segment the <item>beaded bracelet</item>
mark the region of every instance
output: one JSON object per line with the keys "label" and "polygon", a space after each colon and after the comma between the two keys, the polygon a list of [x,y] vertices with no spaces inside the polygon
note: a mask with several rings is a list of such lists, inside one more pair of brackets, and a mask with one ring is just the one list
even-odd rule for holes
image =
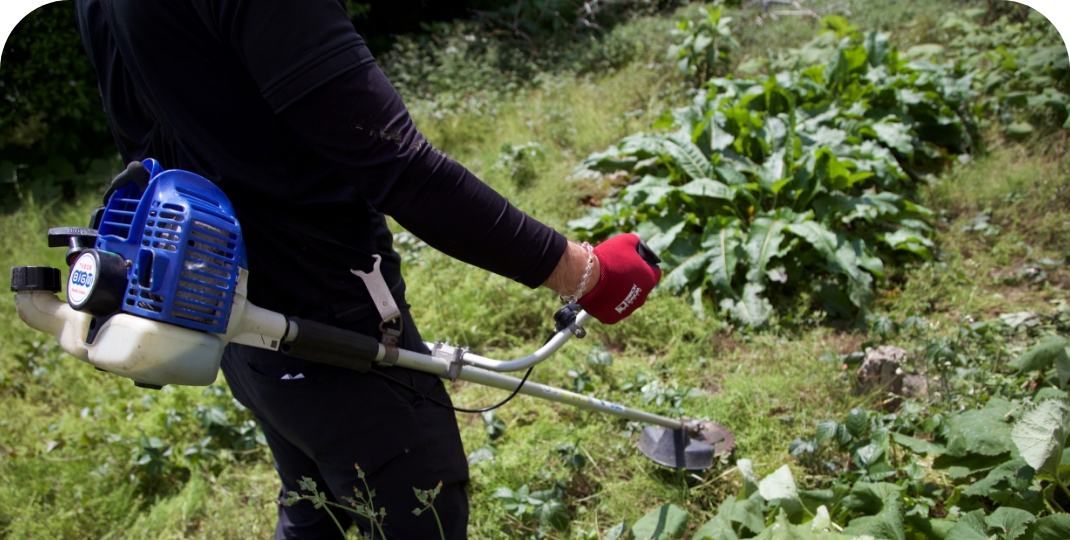
{"label": "beaded bracelet", "polygon": [[567,297],[559,293],[559,297],[562,302],[566,304],[576,303],[581,295],[582,296],[585,289],[591,273],[595,259],[593,252],[593,247],[587,242],[583,242],[579,245],[586,251],[588,257],[585,270],[576,291],[573,295]]}

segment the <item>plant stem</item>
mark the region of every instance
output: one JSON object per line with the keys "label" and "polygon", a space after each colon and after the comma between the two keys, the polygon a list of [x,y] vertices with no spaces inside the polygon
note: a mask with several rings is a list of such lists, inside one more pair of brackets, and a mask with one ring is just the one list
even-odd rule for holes
{"label": "plant stem", "polygon": [[378,528],[380,536],[385,539],[385,535],[376,519],[374,514],[369,514],[363,513],[353,508],[341,504],[328,501],[324,501],[325,505],[334,506],[346,511],[368,519],[372,524],[372,537],[374,540],[375,529]]}
{"label": "plant stem", "polygon": [[369,518],[374,527],[372,531],[372,540],[374,540],[374,528],[378,528],[381,539],[385,540],[386,536],[381,527],[381,525],[376,517],[376,513],[370,488],[365,478],[361,477],[362,482],[365,486],[365,492],[368,493],[368,507],[370,512],[370,516]]}
{"label": "plant stem", "polygon": [[1066,513],[1066,510],[1064,509],[1055,501],[1053,496],[1050,500],[1046,500],[1047,503],[1049,503],[1049,508],[1055,513]]}
{"label": "plant stem", "polygon": [[327,505],[338,507],[338,508],[358,515],[362,517],[369,517],[364,514],[350,507],[337,503],[329,501],[323,501]]}
{"label": "plant stem", "polygon": [[446,540],[446,539],[439,516],[436,510],[433,505],[433,499],[429,508],[431,509],[440,533],[441,540]]}
{"label": "plant stem", "polygon": [[[1070,491],[1065,484],[1060,478],[1057,473],[1053,475],[1056,483],[1070,499]],[[1054,494],[1052,498],[1054,504]]]}
{"label": "plant stem", "polygon": [[344,528],[343,528],[338,520],[326,505],[324,505],[324,510],[326,511],[338,528],[341,534],[345,537],[346,532]]}

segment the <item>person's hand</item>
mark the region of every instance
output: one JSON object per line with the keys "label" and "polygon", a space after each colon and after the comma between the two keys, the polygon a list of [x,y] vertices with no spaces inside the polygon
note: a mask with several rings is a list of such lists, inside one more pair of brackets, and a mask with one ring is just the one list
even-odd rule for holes
{"label": "person's hand", "polygon": [[634,234],[628,233],[616,236],[598,245],[593,251],[600,265],[599,277],[593,289],[580,298],[579,302],[587,312],[604,324],[613,324],[627,317],[638,308],[643,305],[648,294],[659,281],[662,273],[656,264],[661,260]]}

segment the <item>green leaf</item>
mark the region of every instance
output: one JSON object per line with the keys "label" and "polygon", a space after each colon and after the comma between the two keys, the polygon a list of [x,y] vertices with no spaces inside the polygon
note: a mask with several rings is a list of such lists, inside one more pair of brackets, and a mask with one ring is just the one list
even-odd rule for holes
{"label": "green leaf", "polygon": [[752,222],[748,232],[748,237],[744,249],[748,259],[749,266],[746,276],[747,281],[751,283],[761,283],[764,279],[769,261],[778,253],[780,244],[784,239],[783,230],[788,222],[780,216],[761,215]]}
{"label": "green leaf", "polygon": [[[710,131],[710,148],[712,152],[719,153],[731,146],[735,139],[735,136],[725,130],[723,126],[724,120],[723,115],[714,113],[710,118],[708,124]],[[715,167],[720,175],[720,167]]]}
{"label": "green leaf", "polygon": [[888,35],[872,30],[866,37],[864,45],[867,55],[867,61],[869,65],[875,67],[881,65],[887,59],[891,49]]}
{"label": "green leaf", "polygon": [[819,423],[817,427],[816,441],[819,446],[830,440],[835,440],[839,426],[838,422],[827,420]]}
{"label": "green leaf", "polygon": [[540,524],[549,524],[554,530],[561,531],[567,530],[570,520],[567,507],[562,500],[551,498],[538,505],[537,517]]}
{"label": "green leaf", "polygon": [[742,186],[747,184],[747,178],[731,164],[727,165],[724,164],[714,167],[717,176],[727,184],[733,186]]}
{"label": "green leaf", "polygon": [[707,178],[698,178],[678,188],[680,192],[696,197],[704,197],[724,200],[729,201],[733,200],[736,194],[736,190],[718,181]]}
{"label": "green leaf", "polygon": [[849,413],[844,423],[849,433],[856,438],[861,438],[869,427],[869,420],[867,412],[861,408],[854,408]]}
{"label": "green leaf", "polygon": [[888,494],[882,501],[883,507],[877,515],[856,518],[850,522],[848,527],[844,528],[844,533],[859,536],[867,535],[871,537],[892,540],[906,540],[906,536],[904,524],[904,512],[901,495],[897,492]]}
{"label": "green leaf", "polygon": [[624,539],[629,530],[626,523],[622,522],[617,525],[605,531],[600,539],[604,540],[619,540]]}
{"label": "green leaf", "polygon": [[738,523],[753,533],[759,533],[765,528],[764,513],[764,500],[759,493],[755,492],[749,498],[741,499],[729,497],[724,500],[718,509],[717,517],[721,518],[730,523]]}
{"label": "green leaf", "polygon": [[927,44],[914,45],[905,51],[904,56],[911,59],[927,59],[936,56],[942,55],[944,52],[944,47],[938,44]]}
{"label": "green leaf", "polygon": [[873,483],[869,482],[857,482],[851,489],[849,496],[844,498],[842,502],[843,506],[852,510],[869,514],[877,514],[884,506],[886,500],[898,496],[904,487],[884,482]]}
{"label": "green leaf", "polygon": [[[852,300],[840,289],[839,284],[823,283],[820,290],[819,294],[822,304],[822,309],[831,316],[845,318],[850,318],[853,314],[854,310]],[[847,434],[845,428],[843,433]]]}
{"label": "green leaf", "polygon": [[988,471],[1007,461],[1009,454],[1000,454],[993,456],[988,456],[977,454],[968,454],[964,456],[955,456],[944,454],[936,458],[933,463],[933,469],[947,469],[950,478],[957,480],[976,475],[981,472]]}
{"label": "green leaf", "polygon": [[[622,191],[621,196],[623,200],[632,205],[640,205],[657,206],[663,203],[668,195],[678,189],[671,185],[669,179],[650,175],[646,175],[637,182],[627,187]],[[677,221],[683,218],[681,216],[671,216]]]}
{"label": "green leaf", "polygon": [[835,156],[831,151],[826,148],[821,148],[816,153],[815,173],[820,184],[827,189],[838,190],[846,190],[851,186],[850,181],[851,173]]}
{"label": "green leaf", "polygon": [[1039,389],[1032,399],[1036,402],[1039,402],[1046,399],[1055,399],[1070,400],[1070,395],[1065,391],[1051,387],[1044,387]]}
{"label": "green leaf", "polygon": [[1036,517],[1027,511],[1015,508],[1003,507],[999,507],[989,516],[984,519],[988,526],[1002,531],[1005,540],[1015,540],[1025,532],[1029,524],[1035,521]]}
{"label": "green leaf", "polygon": [[[827,205],[833,207],[828,211],[841,215],[838,220],[846,225],[858,219],[862,219],[868,222],[875,222],[884,216],[898,216],[901,212],[900,207],[905,203],[900,196],[888,192],[876,193],[866,193],[856,197],[849,197],[837,192],[824,196],[814,201],[815,208],[819,209]],[[819,210],[819,215],[824,213],[824,210]]]}
{"label": "green leaf", "polygon": [[875,440],[871,440],[868,444],[862,445],[853,450],[852,455],[853,460],[861,469],[868,469],[872,466],[877,465],[885,461],[884,459],[885,449],[881,443]]}
{"label": "green leaf", "polygon": [[611,366],[613,363],[613,359],[612,354],[596,344],[586,356],[586,363],[595,366]]}
{"label": "green leaf", "polygon": [[762,497],[768,501],[781,500],[799,500],[798,491],[793,476],[789,467],[784,465],[762,480],[759,484],[759,491]]}
{"label": "green leaf", "polygon": [[771,191],[775,194],[779,194],[782,190],[793,182],[794,178],[784,178],[784,179],[774,183],[771,187]]}
{"label": "green leaf", "polygon": [[1070,514],[1060,513],[1043,517],[1037,520],[1032,540],[1065,540],[1070,538]]}
{"label": "green leaf", "polygon": [[943,446],[895,432],[890,432],[892,438],[896,443],[906,447],[917,454],[943,454],[946,450]]}
{"label": "green leaf", "polygon": [[483,462],[493,462],[495,459],[495,452],[494,448],[488,445],[482,447],[475,450],[468,455],[468,460],[469,466],[473,466]]}
{"label": "green leaf", "polygon": [[705,320],[705,304],[704,302],[705,296],[703,288],[699,287],[693,290],[689,299],[689,303],[698,320]]}
{"label": "green leaf", "polygon": [[811,523],[811,530],[815,532],[823,530],[827,531],[833,528],[833,523],[827,507],[821,504],[818,508],[814,518]]}
{"label": "green leaf", "polygon": [[744,489],[741,495],[741,499],[746,499],[756,494],[758,489],[756,477],[753,468],[753,462],[749,459],[738,459],[736,466],[738,470],[743,478]]}
{"label": "green leaf", "polygon": [[1065,388],[1070,380],[1070,344],[1064,350],[1063,354],[1056,357],[1055,363],[1060,385]]}
{"label": "green leaf", "polygon": [[660,285],[674,294],[678,294],[694,285],[700,285],[704,276],[703,272],[712,255],[708,252],[701,252],[701,251],[690,256],[674,268],[663,280]]}
{"label": "green leaf", "polygon": [[707,178],[714,176],[714,171],[709,161],[698,147],[693,142],[676,137],[665,141],[663,145],[666,151],[686,174],[692,179]]}
{"label": "green leaf", "polygon": [[633,535],[638,539],[666,540],[683,538],[687,528],[689,517],[686,511],[673,504],[666,504],[651,511],[637,521],[632,527]]}
{"label": "green leaf", "polygon": [[732,319],[749,327],[760,327],[766,323],[772,315],[773,309],[769,301],[760,294],[765,291],[762,285],[755,283],[749,283],[744,286],[744,290],[740,299],[725,298],[721,300],[719,307],[729,315]]}
{"label": "green leaf", "polygon": [[831,31],[835,33],[836,38],[840,39],[857,31],[859,27],[851,25],[845,17],[838,15],[829,15],[824,17],[819,21],[823,32]]}
{"label": "green leaf", "polygon": [[1009,366],[1025,372],[1038,371],[1044,371],[1051,367],[1056,361],[1067,356],[1066,349],[1068,345],[1067,339],[1060,336],[1050,336],[1032,347],[1016,359],[1008,363]]}
{"label": "green leaf", "polygon": [[1070,417],[1070,405],[1061,400],[1048,399],[1025,411],[1014,425],[1011,436],[1023,459],[1039,473],[1057,475],[1059,464],[1065,445]]}
{"label": "green leaf", "polygon": [[[885,276],[883,261],[879,258],[871,254],[869,248],[862,239],[856,238],[851,240],[851,246],[860,267],[868,272],[874,277],[884,280]],[[873,295],[868,285],[863,284],[863,289],[859,292],[861,301],[865,302]],[[864,304],[859,304],[859,307],[864,307]]]}
{"label": "green leaf", "polygon": [[707,253],[710,263],[706,270],[712,286],[722,296],[735,296],[735,292],[732,286],[732,282],[736,273],[736,268],[742,254],[739,224],[739,219],[733,219],[726,222],[710,219],[703,234],[702,248],[708,249]]}
{"label": "green leaf", "polygon": [[880,121],[873,124],[872,128],[878,140],[887,146],[912,159],[914,155],[913,140],[909,127],[897,121],[898,119],[893,116],[889,116]]}
{"label": "green leaf", "polygon": [[920,231],[905,227],[903,227],[894,232],[884,235],[883,239],[888,245],[894,249],[906,250],[916,254],[928,260],[932,259],[929,248],[933,246],[933,242]]}
{"label": "green leaf", "polygon": [[591,231],[599,227],[603,222],[603,218],[606,214],[602,208],[589,210],[585,216],[568,222],[567,227],[572,230],[576,230]]}
{"label": "green leaf", "polygon": [[691,540],[740,540],[732,527],[730,523],[719,515],[707,522],[694,533]]}
{"label": "green leaf", "polygon": [[987,528],[984,519],[984,510],[978,510],[963,515],[956,524],[949,532],[945,540],[990,540],[986,532]]}
{"label": "green leaf", "polygon": [[985,478],[971,484],[962,492],[966,495],[973,496],[991,497],[999,492],[1008,490],[1021,491],[1028,488],[1034,477],[1034,469],[1021,459],[1015,459],[1001,464],[990,471]]}
{"label": "green leaf", "polygon": [[651,127],[655,129],[668,129],[672,128],[674,123],[673,118],[673,114],[671,110],[666,110],[652,123]]}
{"label": "green leaf", "polygon": [[853,304],[858,307],[863,307],[868,304],[869,299],[872,295],[872,276],[868,273],[862,271],[859,266],[860,260],[854,247],[843,233],[830,231],[825,225],[812,221],[787,225],[785,229],[807,241],[826,261],[829,271],[835,273],[841,273],[847,276],[849,285],[848,294]]}
{"label": "green leaf", "polygon": [[1012,445],[1010,425],[1005,417],[1013,408],[1012,404],[993,397],[984,409],[965,411],[948,418],[949,430],[947,447],[947,454],[954,456],[965,456],[970,453],[993,456],[1010,451]]}
{"label": "green leaf", "polygon": [[909,524],[917,531],[921,533],[930,540],[944,540],[949,532],[956,524],[956,522],[948,519],[933,519],[919,515],[913,515],[906,518]]}
{"label": "green leaf", "polygon": [[759,172],[759,184],[763,190],[770,192],[774,192],[774,186],[784,178],[784,161],[785,149],[780,149],[775,152],[766,159]]}
{"label": "green leaf", "polygon": [[796,526],[792,525],[784,509],[780,508],[773,524],[767,528],[753,540],[809,540],[812,536],[806,533],[810,531],[800,531]]}
{"label": "green leaf", "polygon": [[679,221],[670,227],[658,232],[646,240],[649,247],[657,254],[663,254],[676,240],[678,235],[683,231],[687,224],[687,221]]}
{"label": "green leaf", "polygon": [[1027,122],[1015,122],[1008,125],[1003,128],[1003,133],[1008,137],[1015,140],[1023,140],[1027,138],[1035,132],[1034,126]]}

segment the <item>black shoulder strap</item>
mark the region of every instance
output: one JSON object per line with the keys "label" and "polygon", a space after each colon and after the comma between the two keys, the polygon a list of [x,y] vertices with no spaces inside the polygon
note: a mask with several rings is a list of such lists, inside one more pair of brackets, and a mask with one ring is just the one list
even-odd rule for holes
{"label": "black shoulder strap", "polygon": [[152,131],[152,147],[146,155],[134,157],[139,160],[148,157],[153,157],[166,167],[174,167],[175,159],[174,152],[175,130],[165,115],[161,113],[152,93],[148,89],[138,66],[130,61],[135,57],[129,49],[129,42],[121,36],[122,27],[118,22],[115,16],[113,5],[114,0],[99,0],[108,25],[108,29],[122,59],[121,67],[136,87],[136,98],[140,106],[150,114],[156,125]]}
{"label": "black shoulder strap", "polygon": [[321,231],[311,226],[305,221],[294,216],[286,216],[283,220],[285,225],[300,234],[318,241],[330,248],[330,253],[341,263],[351,270],[360,270],[364,272],[371,272],[374,265],[374,259],[371,254],[359,249],[341,242],[328,236]]}

